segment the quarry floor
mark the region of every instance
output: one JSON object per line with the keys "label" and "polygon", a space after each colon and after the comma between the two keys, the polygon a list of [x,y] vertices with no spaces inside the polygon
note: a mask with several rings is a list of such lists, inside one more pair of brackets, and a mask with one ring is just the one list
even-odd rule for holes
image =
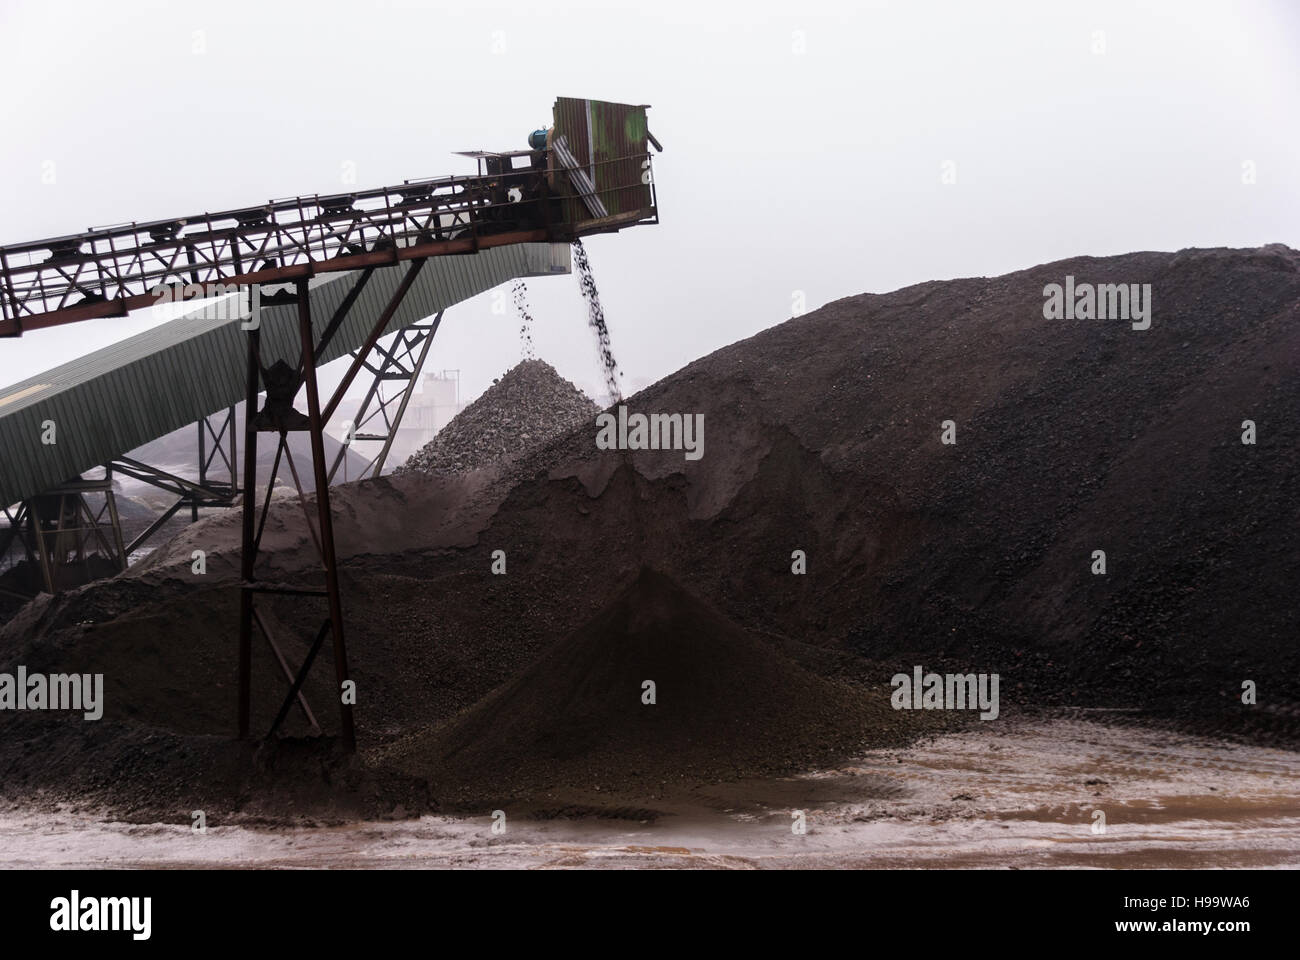
{"label": "quarry floor", "polygon": [[[202,835],[185,824],[115,822],[65,808],[12,807],[0,812],[1,867],[440,868],[1041,868],[1294,868],[1300,865],[1300,757],[1297,753],[1115,723],[1102,711],[976,727],[897,750],[873,750],[852,763],[791,778],[742,780],[694,787],[641,804],[603,801],[598,792],[576,790],[552,806],[505,810],[505,831],[493,834],[493,810],[471,818],[427,816],[418,819],[264,828],[210,824]],[[794,832],[794,811],[802,811],[807,832]]]}

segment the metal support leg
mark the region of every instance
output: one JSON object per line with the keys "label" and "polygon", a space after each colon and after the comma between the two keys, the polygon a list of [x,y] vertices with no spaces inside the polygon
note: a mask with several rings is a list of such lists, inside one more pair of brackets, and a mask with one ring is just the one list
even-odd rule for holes
{"label": "metal support leg", "polygon": [[111,465],[106,468],[106,479],[108,483],[108,488],[106,492],[106,505],[110,514],[112,530],[118,558],[119,570],[126,571],[128,564],[128,557],[124,544],[120,520],[116,505],[115,494],[112,488],[112,470]]}
{"label": "metal support leg", "polygon": [[248,332],[247,376],[245,406],[244,474],[243,491],[239,657],[238,678],[239,690],[238,721],[239,739],[248,739],[250,732],[251,682],[251,646],[253,622],[253,601],[252,584],[256,549],[254,534],[256,506],[256,459],[257,443],[254,419],[256,414],[260,371],[258,361],[260,345],[260,330],[255,328]]}
{"label": "metal support leg", "polygon": [[[381,357],[373,363],[368,360],[364,367],[373,374],[372,382],[355,415],[352,441],[382,441],[383,445],[378,455],[370,460],[356,478],[379,477],[397,434],[443,316],[442,310],[432,320],[417,324],[398,332],[389,348],[377,344],[373,351]],[[331,482],[353,445],[345,442],[336,455],[328,475]],[[383,384],[394,381],[406,381],[398,396],[384,397]],[[378,417],[383,425],[382,433],[367,429],[367,424]],[[372,400],[376,402],[376,409],[371,411]],[[397,409],[394,415],[391,410],[394,405]]]}
{"label": "metal support leg", "polygon": [[335,550],[323,438],[324,424],[317,384],[314,343],[307,283],[306,279],[297,281],[298,313],[304,377],[306,389],[318,513],[318,524],[324,565],[333,643],[337,686],[336,695],[340,696],[342,739],[348,751],[356,749],[352,705],[341,700],[343,687],[349,680]]}
{"label": "metal support leg", "polygon": [[[206,439],[205,434],[208,428],[206,418],[202,418],[197,421],[198,445],[199,485],[206,485],[207,481],[206,470]],[[194,501],[191,505],[191,523],[198,522],[198,504]]]}

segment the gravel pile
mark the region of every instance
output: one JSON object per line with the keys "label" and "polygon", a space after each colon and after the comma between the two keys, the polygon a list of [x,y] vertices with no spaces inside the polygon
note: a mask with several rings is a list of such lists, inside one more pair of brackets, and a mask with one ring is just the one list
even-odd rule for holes
{"label": "gravel pile", "polygon": [[[811,674],[664,575],[647,567],[606,607],[517,676],[450,721],[396,743],[386,758],[400,772],[438,785],[440,799],[472,805],[539,795],[555,784],[650,792],[679,779],[715,781],[737,775],[805,770],[850,755],[867,744],[900,743],[900,718],[883,691],[866,692]],[[655,680],[654,703],[646,699],[646,677]]]}
{"label": "gravel pile", "polygon": [[[387,816],[399,801],[408,815],[528,797],[554,810],[594,801],[641,806],[675,785],[712,798],[716,780],[848,760],[858,746],[931,733],[940,721],[990,727],[964,711],[893,710],[885,686],[896,672],[998,673],[1003,715],[1063,706],[1293,750],[1300,742],[1300,606],[1294,599],[1300,556],[1295,520],[1300,473],[1300,252],[1276,245],[1255,250],[1193,250],[1065,260],[1002,276],[927,283],[886,294],[847,297],[703,357],[638,394],[637,409],[706,415],[705,457],[687,462],[680,451],[600,451],[594,445],[594,406],[541,362],[523,363],[457,418],[423,456],[443,469],[462,469],[542,444],[482,483],[426,483],[426,475],[335,487],[348,637],[364,702],[356,716],[363,755],[345,776],[307,740],[284,740],[274,762],[231,740],[231,637],[238,628],[239,522],[216,515],[171,548],[175,575],[128,574],[30,603],[0,630],[0,671],[105,674],[105,717],[91,724],[66,711],[17,711],[0,737],[0,803],[50,796],[115,807],[135,823],[183,818],[197,806],[275,817],[340,816],[352,776]],[[1155,308],[1149,331],[1111,320],[1046,321],[1043,288],[1070,275],[1090,284],[1152,283]],[[322,606],[313,598],[273,594],[259,608],[294,663],[307,655]],[[261,544],[271,570],[305,571],[311,547],[299,512],[285,503]],[[282,699],[272,650],[254,645],[253,730],[268,730]],[[319,658],[304,686],[327,736],[339,730],[333,669]],[[591,420],[558,437],[557,397]],[[864,689],[849,703],[817,681],[844,678]],[[492,550],[510,548],[510,576],[491,575]],[[193,582],[190,547],[205,549],[208,575]],[[1259,682],[1259,705],[1242,704],[1243,681]],[[294,710],[285,732],[305,739],[306,724]],[[1243,420],[1258,424],[1258,444],[1242,444]],[[940,442],[945,419],[957,422],[956,445]],[[806,552],[806,574],[791,575],[794,549]],[[1106,551],[1106,575],[1092,573],[1093,550]],[[644,680],[656,681],[656,703],[641,703]]]}
{"label": "gravel pile", "polygon": [[396,472],[400,473],[453,474],[474,470],[502,460],[512,458],[544,444],[585,421],[592,422],[601,409],[575,385],[561,377],[556,370],[544,361],[529,358],[515,366],[447,424],[431,442],[410,457]]}

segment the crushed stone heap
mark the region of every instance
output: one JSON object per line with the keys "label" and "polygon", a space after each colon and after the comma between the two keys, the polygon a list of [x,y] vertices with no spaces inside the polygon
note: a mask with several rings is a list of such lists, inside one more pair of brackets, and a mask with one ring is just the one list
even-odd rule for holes
{"label": "crushed stone heap", "polygon": [[[556,783],[600,789],[654,790],[671,781],[709,780],[767,772],[802,770],[897,735],[900,719],[881,692],[869,693],[811,674],[658,571],[646,568],[591,620],[554,646],[530,667],[455,718],[396,743],[386,757],[397,769],[435,784],[441,798],[454,803],[472,798],[534,797]],[[654,698],[647,698],[647,679],[655,684]]]}
{"label": "crushed stone heap", "polygon": [[556,370],[544,361],[532,359],[520,362],[450,421],[431,442],[415,453],[395,473],[454,474],[478,469],[501,460],[512,458],[544,444],[585,421],[593,421],[600,408],[575,385],[561,377]]}

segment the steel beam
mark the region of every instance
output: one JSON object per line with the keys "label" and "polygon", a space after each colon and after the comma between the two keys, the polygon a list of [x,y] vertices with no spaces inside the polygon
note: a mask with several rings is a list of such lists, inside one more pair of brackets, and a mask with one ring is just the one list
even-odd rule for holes
{"label": "steel beam", "polygon": [[[394,314],[427,261],[417,260],[410,264],[403,279],[376,321],[365,343],[358,349],[353,361],[324,410],[321,420],[328,422],[360,369],[364,365],[366,356],[371,352],[382,337]],[[300,282],[304,290],[306,284]]]}
{"label": "steel beam", "polygon": [[[343,743],[348,750],[355,750],[355,735],[352,704],[343,700],[342,692],[349,679],[331,512],[323,442],[324,421],[319,398],[307,282],[301,279],[298,283],[298,308],[304,378],[306,390],[318,513],[318,528],[326,581],[337,683],[336,691],[340,698]],[[416,261],[409,270],[407,279],[399,289],[398,294],[404,295],[423,261]],[[384,315],[389,317],[400,301],[396,295]]]}
{"label": "steel beam", "polygon": [[[314,526],[305,501],[302,479],[288,451],[286,429],[302,429],[302,415],[286,404],[284,397],[274,404],[269,393],[266,410],[257,412],[260,378],[268,372],[261,360],[257,330],[249,330],[245,424],[243,522],[240,589],[239,678],[239,737],[249,738],[251,726],[251,644],[254,624],[262,631],[291,686],[268,736],[277,733],[292,702],[297,698],[314,730],[318,728],[300,689],[326,633],[330,634],[334,656],[335,679],[340,700],[340,739],[348,750],[355,750],[355,728],[352,704],[343,700],[343,688],[350,680],[324,446],[325,417],[317,383],[316,357],[318,349],[312,324],[310,300],[305,279],[295,285],[301,353],[297,369],[298,389],[305,389],[308,412],[305,419],[312,452],[312,474],[317,514]],[[257,582],[256,563],[262,532],[272,503],[269,484],[260,520],[257,515],[255,459],[259,429],[279,432],[275,474],[281,457],[287,455],[306,523],[320,554],[325,582],[324,590],[282,583],[266,584]],[[293,676],[256,605],[258,594],[286,594],[307,597],[324,596],[329,614],[297,676]],[[379,330],[388,323],[418,270],[416,263],[375,325]]]}
{"label": "steel beam", "polygon": [[[106,468],[105,477],[97,479],[74,479],[23,502],[15,515],[3,510],[9,526],[4,535],[4,549],[0,559],[7,559],[16,539],[22,543],[26,559],[39,573],[40,582],[46,592],[56,593],[67,580],[65,573],[73,564],[80,564],[82,577],[88,581],[90,577],[90,556],[98,555],[113,563],[120,570],[125,569],[126,559],[112,485],[112,471]],[[95,510],[87,499],[87,495],[103,494],[104,502]]]}
{"label": "steel beam", "polygon": [[259,390],[260,364],[259,351],[261,330],[254,328],[248,331],[246,373],[244,465],[241,563],[240,621],[238,655],[238,730],[240,739],[248,739],[250,726],[251,688],[251,644],[253,621],[253,594],[248,586],[254,582],[254,566],[257,548],[254,539],[255,522],[257,434],[254,421]]}
{"label": "steel beam", "polygon": [[[353,429],[334,459],[329,472],[331,482],[355,440],[384,442],[379,454],[370,459],[357,478],[381,476],[384,465],[416,385],[444,313],[440,312],[425,324],[416,324],[396,333],[392,344],[388,349],[377,343],[374,351],[381,357],[377,365],[367,362],[363,365],[373,374],[372,382],[356,414]],[[383,434],[362,434],[364,426],[376,416],[383,418],[385,430]],[[399,395],[384,398],[382,384],[391,381],[406,381]],[[396,413],[390,417],[388,408],[396,402]],[[375,411],[369,413],[372,400],[377,404]]]}

